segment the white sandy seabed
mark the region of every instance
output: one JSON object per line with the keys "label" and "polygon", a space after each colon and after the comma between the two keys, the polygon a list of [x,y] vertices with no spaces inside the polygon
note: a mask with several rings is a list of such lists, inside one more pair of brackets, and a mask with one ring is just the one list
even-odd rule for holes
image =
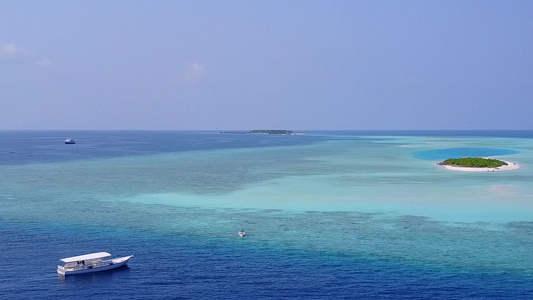
{"label": "white sandy seabed", "polygon": [[455,171],[472,172],[494,172],[507,171],[516,170],[520,168],[520,165],[512,162],[507,161],[503,161],[508,164],[499,167],[493,168],[470,167],[463,167],[446,165],[442,165],[442,167],[446,169]]}

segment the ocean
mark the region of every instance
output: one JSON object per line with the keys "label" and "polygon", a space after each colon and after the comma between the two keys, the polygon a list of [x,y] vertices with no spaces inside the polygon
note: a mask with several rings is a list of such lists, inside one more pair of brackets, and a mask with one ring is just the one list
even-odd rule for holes
{"label": "ocean", "polygon": [[[533,299],[533,131],[304,131],[302,135],[258,135],[201,131],[0,131],[0,299],[250,299]],[[107,250],[115,256],[134,255],[127,267],[112,271],[75,276],[59,277],[56,270],[60,258]],[[435,163],[448,157],[491,156],[522,165],[520,169],[506,172],[456,172],[441,168]],[[64,145],[65,138],[74,138],[77,144]],[[236,233],[244,228],[247,236],[240,238]]]}

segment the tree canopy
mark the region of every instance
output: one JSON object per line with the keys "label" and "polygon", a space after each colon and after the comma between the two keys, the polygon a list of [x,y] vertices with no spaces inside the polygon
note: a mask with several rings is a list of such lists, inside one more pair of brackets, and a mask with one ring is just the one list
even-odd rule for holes
{"label": "tree canopy", "polygon": [[289,135],[293,134],[293,131],[291,130],[252,130],[248,132],[250,133],[248,134],[272,134],[285,135]]}
{"label": "tree canopy", "polygon": [[506,162],[495,159],[475,157],[476,158],[470,157],[466,157],[464,158],[451,158],[439,163],[441,165],[446,165],[466,167],[480,167],[493,168],[500,167],[507,164]]}

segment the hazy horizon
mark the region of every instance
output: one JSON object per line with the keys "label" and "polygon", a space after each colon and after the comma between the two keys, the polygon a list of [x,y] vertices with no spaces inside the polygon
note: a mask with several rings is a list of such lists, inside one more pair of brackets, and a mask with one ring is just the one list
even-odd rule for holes
{"label": "hazy horizon", "polygon": [[529,1],[350,1],[280,1],[258,2],[236,1],[223,2],[213,1],[29,1],[3,1],[0,6],[0,130],[238,130],[261,129],[326,130],[532,130],[533,92],[533,35],[533,2]]}

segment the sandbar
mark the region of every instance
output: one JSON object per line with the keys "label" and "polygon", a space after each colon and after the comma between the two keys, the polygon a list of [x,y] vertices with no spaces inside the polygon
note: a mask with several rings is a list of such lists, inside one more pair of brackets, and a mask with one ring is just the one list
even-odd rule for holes
{"label": "sandbar", "polygon": [[449,165],[439,165],[442,167],[446,169],[455,171],[472,172],[494,172],[507,171],[516,170],[520,168],[520,165],[512,162],[507,161],[503,161],[508,164],[498,167],[494,168],[472,167],[451,166]]}

